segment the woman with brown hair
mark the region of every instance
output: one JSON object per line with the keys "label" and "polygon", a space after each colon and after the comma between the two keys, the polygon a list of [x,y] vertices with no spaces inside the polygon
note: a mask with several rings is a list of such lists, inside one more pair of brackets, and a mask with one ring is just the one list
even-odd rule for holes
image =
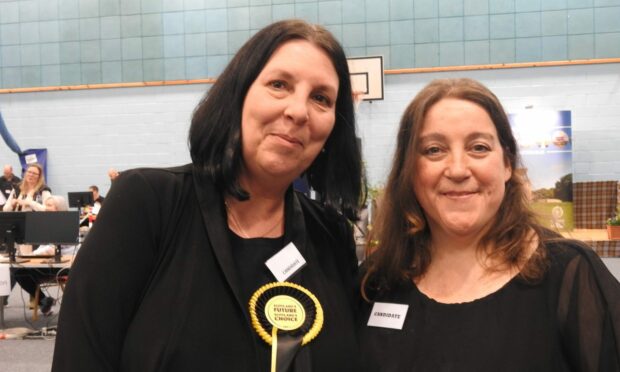
{"label": "woman with brown hair", "polygon": [[526,179],[518,169],[520,162],[517,145],[505,113],[497,97],[483,85],[470,79],[434,80],[420,92],[407,108],[401,120],[396,153],[371,238],[375,242],[365,263],[362,285],[365,299],[360,324],[362,355],[367,358],[366,366],[373,371],[620,371],[620,285],[592,250],[580,242],[564,239],[540,226],[530,210]]}
{"label": "woman with brown hair", "polygon": [[41,165],[34,163],[27,166],[23,179],[18,188],[14,188],[11,192],[3,208],[3,211],[45,211],[45,201],[52,193],[45,183],[45,179]]}

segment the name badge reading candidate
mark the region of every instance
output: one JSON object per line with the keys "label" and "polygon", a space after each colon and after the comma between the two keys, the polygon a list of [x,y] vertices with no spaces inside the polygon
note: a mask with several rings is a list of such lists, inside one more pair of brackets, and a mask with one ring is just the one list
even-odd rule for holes
{"label": "name badge reading candidate", "polygon": [[299,270],[307,263],[295,245],[291,242],[265,262],[266,265],[275,277],[277,281],[281,282],[285,281]]}
{"label": "name badge reading candidate", "polygon": [[317,336],[322,327],[324,317],[322,308],[317,298],[305,288],[294,283],[283,282],[265,284],[253,294],[249,302],[249,307],[252,326],[261,338],[271,346],[271,365],[270,372],[288,372],[298,350]]}
{"label": "name badge reading candidate", "polygon": [[375,302],[372,309],[367,325],[369,326],[402,330],[403,325],[406,317],[409,305],[390,303]]}

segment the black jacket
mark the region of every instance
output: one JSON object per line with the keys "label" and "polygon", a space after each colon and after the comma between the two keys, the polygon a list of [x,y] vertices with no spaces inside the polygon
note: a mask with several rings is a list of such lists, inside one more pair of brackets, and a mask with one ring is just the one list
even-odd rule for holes
{"label": "black jacket", "polygon": [[[232,257],[222,196],[209,179],[197,173],[191,165],[170,169],[143,169],[124,172],[115,182],[98,217],[74,263],[61,308],[52,371],[257,371],[257,350],[268,346],[257,339],[250,325],[246,299],[240,297],[240,283]],[[354,245],[348,224],[342,218],[335,224],[316,203],[290,191],[287,195],[285,217],[285,244],[292,240],[307,261],[307,265],[291,279],[312,291],[323,305],[325,321],[321,334],[298,354],[294,371],[358,371],[358,350],[353,309],[356,266]]]}

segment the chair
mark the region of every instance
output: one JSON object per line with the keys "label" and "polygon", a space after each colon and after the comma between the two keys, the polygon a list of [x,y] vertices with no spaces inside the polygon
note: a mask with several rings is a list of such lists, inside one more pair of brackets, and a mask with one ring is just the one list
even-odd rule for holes
{"label": "chair", "polygon": [[64,289],[68,279],[68,275],[56,275],[58,276],[51,277],[47,280],[45,280],[39,283],[36,290],[34,300],[33,313],[32,320],[34,321],[38,320],[39,302],[41,290],[45,289],[46,291],[51,287],[58,286],[64,293]]}

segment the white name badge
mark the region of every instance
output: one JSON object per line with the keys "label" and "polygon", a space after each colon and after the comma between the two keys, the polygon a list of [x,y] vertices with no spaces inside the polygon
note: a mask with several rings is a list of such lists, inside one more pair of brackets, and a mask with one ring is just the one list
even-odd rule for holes
{"label": "white name badge", "polygon": [[372,309],[367,325],[375,327],[388,328],[402,330],[403,325],[406,317],[409,305],[390,303],[375,302]]}
{"label": "white name badge", "polygon": [[295,245],[291,242],[265,262],[266,265],[275,277],[277,281],[282,282],[287,280],[291,276],[301,269],[307,263]]}
{"label": "white name badge", "polygon": [[[10,270],[9,265],[4,264],[0,264],[0,296],[6,296],[10,295],[11,291],[10,282]],[[4,304],[0,304],[1,307]]]}

